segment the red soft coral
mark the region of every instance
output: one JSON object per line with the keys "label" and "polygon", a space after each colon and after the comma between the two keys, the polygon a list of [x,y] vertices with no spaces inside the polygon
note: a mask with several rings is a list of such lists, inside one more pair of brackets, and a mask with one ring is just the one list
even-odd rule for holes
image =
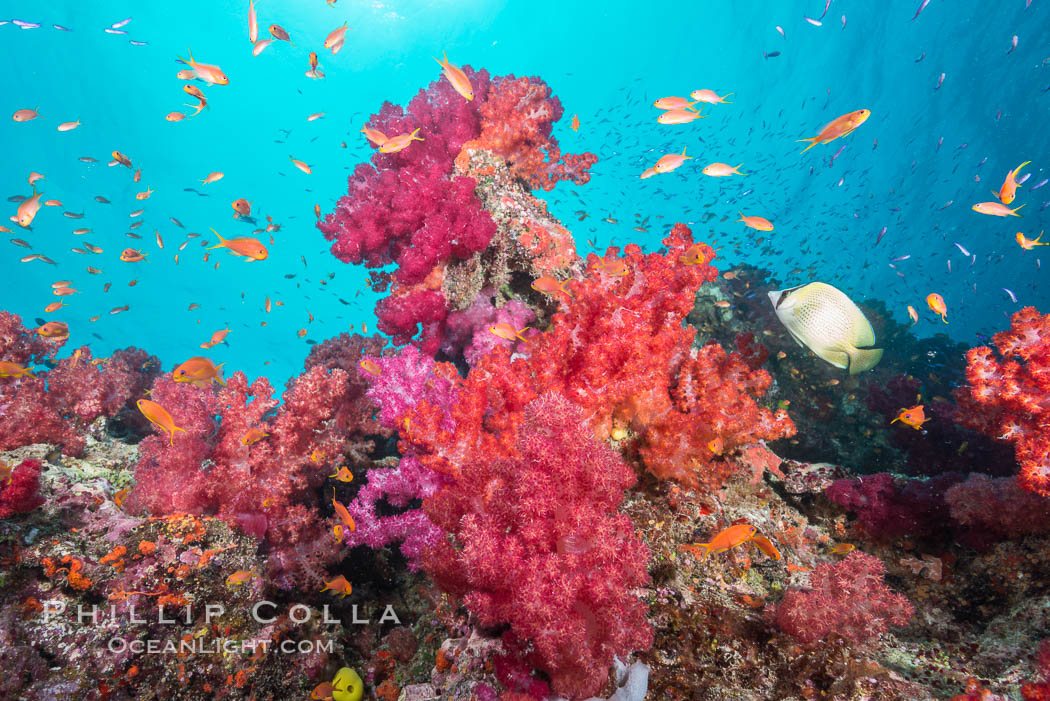
{"label": "red soft coral", "polygon": [[[647,467],[657,475],[716,488],[736,467],[718,459],[706,445],[716,436],[723,438],[726,453],[746,443],[792,435],[795,428],[783,410],[773,413],[759,407],[753,400],[768,388],[770,377],[762,370],[752,370],[735,354],[727,354],[715,345],[693,351],[694,330],[683,325],[698,287],[718,274],[710,265],[684,265],[679,259],[692,242],[690,229],[679,223],[664,240],[669,252],[644,255],[639,247],[629,244],[622,259],[613,248],[601,259],[591,254],[587,279],[569,282],[573,297],[566,310],[555,315],[550,331],[530,336],[516,351],[529,355],[513,357],[501,347],[482,357],[462,385],[451,416],[456,430],[441,429],[441,413],[423,401],[414,408],[402,437],[415,446],[426,466],[453,476],[469,454],[480,449],[491,455],[510,454],[523,407],[544,392],[555,391],[583,408],[597,438],[624,438],[633,430]],[[617,277],[601,271],[600,262],[609,266],[622,261],[626,274]],[[711,247],[697,243],[708,260],[715,255]]]}
{"label": "red soft coral", "polygon": [[570,180],[579,185],[587,183],[591,177],[588,170],[597,160],[597,156],[591,153],[562,155],[556,139],[551,136],[552,125],[562,117],[563,109],[559,99],[552,96],[549,86],[538,77],[515,77],[512,75],[493,79],[488,98],[480,107],[482,119],[480,139],[467,144],[467,148],[484,148],[499,154],[507,160],[513,174],[524,179],[534,189],[552,190],[559,180]]}
{"label": "red soft coral", "polygon": [[29,512],[41,505],[45,501],[39,493],[40,487],[40,477],[42,466],[39,460],[31,459],[26,459],[14,468],[4,483],[0,487],[0,519],[6,519],[16,514]]}
{"label": "red soft coral", "polygon": [[809,589],[790,589],[771,613],[780,629],[806,644],[816,643],[833,632],[852,642],[860,642],[885,633],[890,625],[905,626],[914,613],[914,608],[904,595],[892,592],[883,581],[885,566],[878,558],[855,550],[840,562],[820,564],[810,576]]}
{"label": "red soft coral", "polygon": [[615,513],[625,490],[635,482],[634,473],[616,452],[592,438],[580,409],[559,395],[547,394],[526,406],[513,458],[490,457],[481,452],[464,464],[455,482],[424,502],[428,517],[453,536],[424,553],[424,567],[449,591],[464,594],[467,606],[484,626],[510,625],[514,637],[532,642],[528,660],[550,675],[554,691],[577,699],[600,691],[614,656],[649,647],[653,640],[643,604],[629,591],[647,582],[648,550],[635,534],[629,517]]}
{"label": "red soft coral", "polygon": [[1013,314],[1011,330],[998,333],[993,337],[996,350],[985,346],[974,348],[967,353],[967,375],[970,385],[957,390],[957,399],[960,405],[959,422],[992,437],[1014,443],[1017,461],[1020,465],[1019,483],[1024,488],[1050,498],[1050,315],[1041,316],[1034,307],[1027,307]]}

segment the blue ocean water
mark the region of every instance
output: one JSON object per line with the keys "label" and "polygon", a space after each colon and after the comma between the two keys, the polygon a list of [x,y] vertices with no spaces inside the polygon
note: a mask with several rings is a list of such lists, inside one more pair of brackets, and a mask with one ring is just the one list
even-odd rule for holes
{"label": "blue ocean water", "polygon": [[[1006,316],[1023,305],[1050,308],[1040,262],[1044,249],[1023,251],[1013,239],[1018,230],[1033,238],[1047,225],[1050,188],[1031,189],[1050,175],[1050,154],[1043,133],[1050,107],[1050,68],[1045,41],[1050,25],[1048,2],[933,1],[911,22],[920,1],[832,2],[817,27],[803,18],[821,18],[824,2],[575,3],[533,2],[339,2],[261,0],[257,5],[262,33],[273,22],[288,30],[295,47],[279,42],[253,58],[247,30],[247,0],[178,3],[5,2],[2,18],[40,23],[39,29],[0,25],[7,113],[37,107],[43,119],[1,122],[6,163],[0,175],[4,196],[32,194],[25,178],[33,171],[46,175],[38,189],[64,206],[42,208],[30,232],[10,223],[0,258],[5,281],[3,307],[24,317],[67,321],[72,332],[66,353],[86,342],[98,356],[128,345],[143,346],[170,366],[196,354],[214,331],[229,326],[228,344],[207,352],[215,362],[280,382],[299,371],[309,344],[374,321],[365,270],[336,261],[314,225],[314,204],[327,213],[346,190],[347,173],[372,152],[358,130],[386,99],[401,105],[441,74],[433,55],[499,74],[538,75],[548,82],[566,110],[554,131],[564,151],[599,154],[589,185],[561,184],[544,198],[575,235],[580,249],[635,241],[652,250],[672,222],[686,221],[723,256],[719,268],[742,261],[768,268],[788,285],[820,278],[857,298],[881,298],[904,324],[909,303],[920,310],[919,336],[945,332],[965,343],[1009,325]],[[202,86],[211,106],[196,118],[170,124],[163,116],[189,102],[176,75],[189,48],[201,62],[219,64],[230,78],[229,86]],[[731,103],[705,108],[706,118],[681,126],[657,125],[653,100],[702,88],[733,93]],[[249,235],[268,216],[281,225],[266,261],[249,263],[215,250],[204,263],[201,241]],[[991,199],[1008,171],[1028,159],[1031,177],[1017,192],[1022,218],[980,216],[970,206]],[[839,114],[864,107],[873,113],[850,137],[800,153],[806,139]],[[675,172],[643,181],[637,176],[663,154],[684,149],[695,158]],[[53,282],[65,278],[79,290],[58,313],[44,314]],[[744,176],[714,180],[699,173],[711,160],[743,165]],[[767,217],[777,228],[765,237],[734,221],[738,210]],[[338,56],[321,49],[323,37],[345,21],[352,28]],[[931,291],[945,296],[950,322],[946,327],[924,305]],[[143,177],[135,184],[128,168],[105,166],[113,149],[128,155]],[[248,198],[258,225],[233,220],[230,202]],[[122,263],[118,255],[127,246],[148,252],[149,263]],[[306,78],[310,50],[317,50],[326,79]],[[104,249],[97,255],[71,252],[86,242]],[[42,252],[58,265],[18,260]],[[82,127],[59,134],[57,124],[80,119]],[[290,156],[311,164],[311,176],[294,168]],[[225,179],[202,187],[200,180],[215,170]],[[120,35],[103,30],[130,16]],[[134,197],[148,186],[156,192],[143,203]],[[579,115],[579,132],[569,129],[571,115]],[[23,238],[33,250],[6,243]]]}

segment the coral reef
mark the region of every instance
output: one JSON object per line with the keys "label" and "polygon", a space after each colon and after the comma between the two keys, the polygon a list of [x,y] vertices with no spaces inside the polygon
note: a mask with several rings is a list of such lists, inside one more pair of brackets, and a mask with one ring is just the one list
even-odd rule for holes
{"label": "coral reef", "polygon": [[0,411],[6,419],[0,424],[0,449],[7,450],[39,442],[58,443],[66,454],[77,455],[83,451],[85,430],[99,417],[111,418],[133,409],[133,400],[138,399],[158,373],[160,364],[158,359],[139,349],[131,347],[116,351],[108,358],[94,359],[87,345],[79,348],[74,354],[55,363],[49,360],[64,342],[64,338],[53,340],[32,334],[22,326],[18,317],[4,312],[0,318],[0,359],[21,364],[52,362],[50,372],[0,378]]}
{"label": "coral reef", "polygon": [[646,583],[647,550],[637,538],[629,518],[614,514],[624,492],[634,481],[634,474],[614,451],[590,437],[581,410],[562,397],[548,393],[526,406],[516,449],[520,457],[508,459],[480,455],[462,466],[454,482],[424,502],[425,513],[433,522],[452,535],[452,540],[442,540],[424,553],[424,567],[445,590],[461,595],[481,626],[492,628],[507,623],[517,643],[529,646],[525,659],[549,675],[554,692],[578,698],[597,693],[605,681],[614,655],[625,656],[635,649],[647,649],[653,640],[641,603],[629,591]]}
{"label": "coral reef", "polygon": [[819,565],[810,576],[809,586],[806,590],[790,589],[770,613],[779,628],[805,644],[812,644],[833,633],[853,642],[861,642],[884,633],[890,625],[905,626],[914,613],[914,608],[904,596],[892,592],[883,582],[885,566],[880,559],[860,552],[853,552],[839,562]]}
{"label": "coral reef", "polygon": [[1041,315],[1034,307],[1025,307],[1013,315],[1010,329],[996,334],[993,338],[994,348],[982,345],[967,352],[967,377],[970,386],[960,388],[956,396],[961,408],[959,422],[998,440],[1013,442],[1020,467],[1019,480],[1021,487],[1050,498],[1050,410],[1045,399],[1050,393],[1050,315]]}
{"label": "coral reef", "polygon": [[0,487],[0,519],[5,519],[17,514],[30,512],[45,502],[43,498],[39,493],[40,483],[41,464],[39,460],[25,459],[13,468],[4,466],[3,483]]}

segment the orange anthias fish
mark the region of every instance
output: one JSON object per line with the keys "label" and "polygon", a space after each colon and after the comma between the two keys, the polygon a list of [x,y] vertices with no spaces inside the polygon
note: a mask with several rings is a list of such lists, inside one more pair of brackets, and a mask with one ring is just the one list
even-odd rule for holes
{"label": "orange anthias fish", "polygon": [[356,530],[356,525],[354,521],[346,507],[338,502],[333,495],[333,500],[332,500],[334,509],[341,522],[352,532]]}
{"label": "orange anthias fish", "polygon": [[1030,163],[1030,161],[1026,161],[1013,170],[1008,173],[998,193],[999,201],[1005,205],[1009,205],[1015,199],[1017,186],[1016,178],[1022,168]]}
{"label": "orange anthias fish", "polygon": [[725,99],[725,98],[733,94],[732,92],[719,97],[713,90],[707,89],[701,89],[692,92],[690,95],[691,98],[699,102],[713,104],[733,104]]}
{"label": "orange anthias fish", "polygon": [[360,361],[359,365],[364,371],[377,376],[381,375],[381,369],[374,361],[368,358],[365,358]]}
{"label": "orange anthias fish", "polygon": [[159,404],[150,400],[144,399],[137,400],[137,406],[142,414],[152,423],[162,429],[170,433],[170,440],[169,445],[173,445],[174,434],[176,431],[185,432],[185,430],[175,425],[174,420],[167,410]]}
{"label": "orange anthias fish", "polygon": [[171,376],[175,382],[187,382],[199,387],[210,387],[215,382],[225,386],[220,370],[224,363],[217,366],[208,359],[203,357],[193,357],[176,367]]}
{"label": "orange anthias fish", "polygon": [[210,348],[221,343],[225,343],[225,338],[231,330],[228,328],[214,332],[209,341],[201,344],[200,348]]}
{"label": "orange anthias fish", "polygon": [[716,436],[715,438],[708,442],[707,447],[714,455],[722,455],[725,448],[724,439],[720,436]]}
{"label": "orange anthias fish", "polygon": [[917,405],[913,407],[900,410],[898,416],[891,421],[891,424],[898,421],[916,430],[921,430],[924,423],[930,419],[925,418],[924,409],[924,405]]}
{"label": "orange anthias fish", "polygon": [[333,688],[331,682],[322,682],[313,689],[310,697],[312,701],[330,701],[333,697]]}
{"label": "orange anthias fish", "polygon": [[912,327],[919,322],[919,318],[917,310],[912,306],[908,304],[907,310],[909,317],[912,321]]}
{"label": "orange anthias fish", "polygon": [[928,306],[933,312],[941,316],[942,321],[947,324],[948,322],[947,317],[946,319],[947,311],[946,304],[942,296],[936,293],[931,293],[926,298]]}
{"label": "orange anthias fish", "polygon": [[377,147],[381,147],[388,139],[385,134],[377,130],[364,126],[361,130],[369,141]]}
{"label": "orange anthias fish", "polygon": [[294,47],[294,43],[291,42],[290,37],[287,31],[278,25],[272,24],[269,28],[270,34],[277,40],[286,41]]}
{"label": "orange anthias fish", "polygon": [[447,55],[443,51],[443,60],[433,59],[442,66],[444,76],[448,79],[457,93],[469,101],[474,99],[474,93],[469,80],[466,75],[460,68],[449,63],[447,59]]}
{"label": "orange anthias fish", "polygon": [[489,331],[495,335],[506,340],[513,340],[516,338],[522,341],[528,341],[521,334],[530,327],[528,326],[516,331],[513,326],[506,322],[500,322],[490,326]]}
{"label": "orange anthias fish", "polygon": [[731,166],[725,163],[715,162],[705,166],[702,170],[702,174],[714,177],[728,177],[732,175],[744,175],[747,173],[741,173],[738,169],[743,165]]}
{"label": "orange anthias fish", "polygon": [[692,244],[679,258],[680,262],[688,266],[695,265],[701,265],[706,263],[707,259],[700,244]]}
{"label": "orange anthias fish", "polygon": [[245,570],[241,569],[234,572],[226,578],[225,582],[227,586],[234,586],[243,584],[259,576],[257,574],[254,570]]}
{"label": "orange anthias fish", "polygon": [[847,555],[855,549],[855,545],[851,543],[839,543],[829,549],[829,553],[835,555]]}
{"label": "orange anthias fish", "polygon": [[154,191],[151,187],[147,187],[147,190],[136,194],[135,196],[137,200],[143,200],[147,199],[151,196]]}
{"label": "orange anthias fish", "polygon": [[231,206],[235,211],[234,219],[243,216],[250,216],[251,212],[251,203],[244,198],[239,198],[232,202]]}
{"label": "orange anthias fish", "polygon": [[622,259],[614,258],[608,261],[600,258],[594,265],[595,268],[602,270],[605,274],[616,277],[621,277],[626,276],[629,272],[629,267]]}
{"label": "orange anthias fish", "polygon": [[1025,250],[1031,250],[1036,246],[1043,246],[1050,245],[1050,243],[1040,241],[1043,231],[1041,231],[1039,236],[1035,240],[1026,238],[1022,232],[1017,232],[1015,237],[1018,244]]}
{"label": "orange anthias fish", "polygon": [[191,51],[189,51],[189,62],[179,57],[178,60],[192,68],[196,76],[205,82],[210,84],[221,85],[228,85],[229,81],[227,77],[221,69],[216,65],[197,63],[194,59]]}
{"label": "orange anthias fish", "polygon": [[254,0],[250,0],[249,5],[248,19],[249,21],[249,38],[251,43],[254,44],[258,39],[258,29],[257,16],[254,5]]}
{"label": "orange anthias fish", "polygon": [[310,166],[304,162],[298,160],[293,157],[288,158],[298,169],[307,174],[312,174],[312,170]]}
{"label": "orange anthias fish", "polygon": [[41,204],[41,197],[43,193],[37,193],[34,186],[34,195],[19,204],[15,218],[15,222],[24,228],[28,228],[32,223],[40,208]]}
{"label": "orange anthias fish", "polygon": [[20,363],[8,361],[0,361],[0,378],[29,377],[33,377],[32,367],[27,367]]}
{"label": "orange anthias fish", "polygon": [[55,321],[51,321],[42,325],[35,330],[38,335],[47,338],[68,338],[69,334],[69,330],[68,326],[65,322]]}
{"label": "orange anthias fish", "polygon": [[14,122],[25,122],[30,121],[39,117],[37,109],[19,109],[13,113],[12,118]]}
{"label": "orange anthias fish", "polygon": [[353,481],[353,475],[349,468],[344,465],[339,467],[336,473],[329,475],[330,478],[334,478],[342,482],[347,483]]}
{"label": "orange anthias fish", "polygon": [[213,229],[211,229],[219,239],[221,243],[208,247],[208,250],[221,247],[226,247],[232,254],[245,257],[251,261],[256,261],[265,260],[268,256],[268,251],[258,239],[247,237],[234,238],[229,240],[225,239]]}
{"label": "orange anthias fish", "polygon": [[774,231],[774,226],[769,220],[759,216],[745,216],[742,212],[738,212],[741,218],[736,221],[745,223],[745,225],[759,231]]}
{"label": "orange anthias fish", "polygon": [[342,26],[329,33],[323,43],[323,47],[330,50],[333,55],[338,53],[343,47],[345,40],[345,35],[348,28],[346,22]]}
{"label": "orange anthias fish", "polygon": [[759,548],[759,550],[769,557],[773,558],[775,560],[780,560],[782,556],[780,552],[775,546],[770,539],[764,536],[756,535],[751,538],[749,542]]}
{"label": "orange anthias fish", "polygon": [[870,115],[870,109],[863,109],[845,114],[831,121],[821,129],[816,137],[797,140],[813,142],[801,153],[803,153],[818,144],[826,144],[838,138],[848,135],[866,121]]}
{"label": "orange anthias fish", "polygon": [[673,171],[682,165],[684,161],[693,158],[685,155],[687,148],[683,148],[682,154],[664,154],[652,168],[658,173],[665,173]]}
{"label": "orange anthias fish", "polygon": [[681,124],[688,123],[701,118],[705,118],[705,116],[696,111],[688,110],[679,110],[668,110],[662,113],[657,119],[658,123],[663,124]]}
{"label": "orange anthias fish", "polygon": [[698,543],[691,547],[702,551],[701,561],[705,560],[709,555],[727,551],[732,548],[752,540],[757,532],[757,528],[749,524],[744,523],[731,526],[719,532],[707,543]]}
{"label": "orange anthias fish", "polygon": [[658,99],[653,104],[654,107],[664,110],[679,110],[692,109],[692,105],[696,104],[697,101],[691,102],[681,97],[673,96]]}
{"label": "orange anthias fish", "polygon": [[410,134],[404,134],[388,138],[379,148],[381,153],[396,153],[401,151],[408,147],[413,140],[423,141],[423,138],[416,136],[421,129],[417,128]]}
{"label": "orange anthias fish", "polygon": [[320,592],[328,591],[332,591],[334,595],[344,598],[352,592],[352,584],[342,575],[340,575],[329,581],[325,582],[324,586]]}
{"label": "orange anthias fish", "polygon": [[120,256],[120,260],[124,262],[140,262],[146,260],[147,255],[136,249],[128,248],[123,250]]}
{"label": "orange anthias fish", "polygon": [[200,182],[205,185],[214,182],[218,181],[224,177],[224,172],[210,172],[203,180],[202,178]]}
{"label": "orange anthias fish", "polygon": [[573,131],[578,131],[580,124],[577,114],[574,114],[570,123],[570,125]]}
{"label": "orange anthias fish", "polygon": [[1017,208],[1012,209],[999,202],[984,202],[973,205],[972,209],[976,212],[987,215],[1003,217],[1008,216],[1021,216],[1016,212],[1026,205],[1022,205]]}
{"label": "orange anthias fish", "polygon": [[571,298],[571,294],[565,287],[569,281],[561,281],[549,276],[543,276],[533,281],[531,285],[532,289],[547,295],[552,295],[563,294]]}
{"label": "orange anthias fish", "polygon": [[250,446],[271,435],[257,428],[250,428],[244,435],[241,440],[241,445]]}

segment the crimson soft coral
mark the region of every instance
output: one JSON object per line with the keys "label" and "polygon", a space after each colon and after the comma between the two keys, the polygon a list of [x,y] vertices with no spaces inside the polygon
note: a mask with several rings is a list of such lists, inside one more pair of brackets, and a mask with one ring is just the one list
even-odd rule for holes
{"label": "crimson soft coral", "polygon": [[811,575],[808,589],[791,589],[771,613],[779,628],[804,643],[811,644],[822,640],[831,633],[835,633],[852,642],[860,642],[885,633],[890,625],[905,626],[914,613],[914,608],[907,598],[890,590],[884,582],[885,565],[878,558],[855,550],[840,562],[820,564]]}
{"label": "crimson soft coral", "polygon": [[1050,393],[1050,315],[1041,315],[1034,307],[1027,307],[1013,314],[1011,328],[992,337],[995,348],[984,346],[971,349],[967,355],[967,375],[969,386],[958,389],[957,398],[960,405],[959,422],[997,439],[1014,442],[1017,461],[1020,465],[1019,483],[1023,488],[1050,498],[1050,403],[1046,400]]}
{"label": "crimson soft coral", "polygon": [[431,520],[453,536],[424,552],[424,566],[446,590],[465,595],[465,603],[484,627],[509,624],[514,637],[531,642],[530,662],[549,674],[554,691],[577,699],[599,692],[614,656],[650,647],[653,633],[645,619],[645,606],[629,591],[646,583],[648,552],[627,516],[616,513],[625,489],[636,481],[632,470],[614,450],[592,438],[580,409],[562,397],[549,393],[527,405],[513,458],[500,458],[479,453],[463,465],[455,482],[424,502],[424,510]]}
{"label": "crimson soft coral", "polygon": [[39,460],[28,459],[13,468],[7,479],[0,483],[0,519],[6,519],[16,514],[28,512],[43,504],[44,500],[40,493],[40,477],[42,466]]}

